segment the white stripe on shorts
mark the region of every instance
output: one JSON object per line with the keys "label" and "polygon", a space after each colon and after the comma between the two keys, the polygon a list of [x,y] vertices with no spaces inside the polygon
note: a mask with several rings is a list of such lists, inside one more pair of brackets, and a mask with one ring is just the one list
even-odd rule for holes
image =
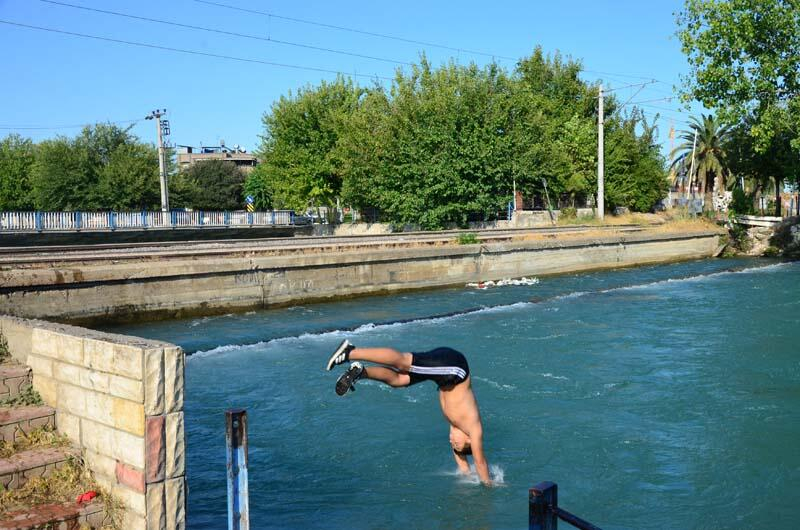
{"label": "white stripe on shorts", "polygon": [[436,367],[422,367],[411,365],[409,372],[425,375],[455,375],[463,379],[466,379],[466,371],[459,367],[448,366]]}

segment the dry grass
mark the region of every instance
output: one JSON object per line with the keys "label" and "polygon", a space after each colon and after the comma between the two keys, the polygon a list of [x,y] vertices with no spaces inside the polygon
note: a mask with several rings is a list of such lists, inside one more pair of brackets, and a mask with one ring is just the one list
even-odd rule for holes
{"label": "dry grass", "polygon": [[124,512],[124,507],[119,500],[104,489],[99,487],[79,457],[70,456],[63,465],[48,476],[31,478],[21,489],[0,491],[0,514],[5,513],[24,510],[36,505],[74,502],[79,495],[88,491],[97,491],[100,499],[103,503],[106,524],[100,530],[116,530],[123,527],[121,525]]}
{"label": "dry grass", "polygon": [[20,510],[39,504],[52,503],[58,503],[70,501],[74,502],[78,495],[92,488],[92,483],[80,460],[75,457],[69,457],[66,463],[46,477],[39,477],[31,478],[22,488],[4,491],[0,494],[0,510],[5,512]]}
{"label": "dry grass", "polygon": [[19,452],[35,448],[56,447],[65,447],[70,445],[69,439],[65,436],[57,433],[52,427],[46,426],[31,431],[28,435],[13,443],[4,441],[0,441],[0,458],[7,458],[12,455]]}

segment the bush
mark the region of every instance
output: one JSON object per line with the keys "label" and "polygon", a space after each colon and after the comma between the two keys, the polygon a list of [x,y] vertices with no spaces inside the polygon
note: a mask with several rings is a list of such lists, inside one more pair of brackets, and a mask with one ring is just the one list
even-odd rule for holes
{"label": "bush", "polygon": [[753,198],[744,192],[744,190],[740,188],[735,188],[733,191],[732,201],[729,208],[738,215],[751,215],[755,213],[753,205]]}
{"label": "bush", "polygon": [[750,250],[752,246],[747,230],[743,225],[738,224],[734,224],[730,230],[730,239],[732,247],[741,252],[746,252]]}
{"label": "bush", "polygon": [[565,219],[577,219],[577,209],[573,207],[565,207],[560,210],[560,218]]}
{"label": "bush", "polygon": [[472,233],[463,233],[458,236],[457,240],[458,244],[462,245],[475,244],[479,243],[479,239],[477,238],[476,234]]}

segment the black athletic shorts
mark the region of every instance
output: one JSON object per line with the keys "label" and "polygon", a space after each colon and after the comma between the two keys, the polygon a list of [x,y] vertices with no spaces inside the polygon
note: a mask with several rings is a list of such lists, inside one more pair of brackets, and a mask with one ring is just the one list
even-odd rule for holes
{"label": "black athletic shorts", "polygon": [[412,364],[409,371],[411,385],[424,381],[432,380],[441,388],[454,386],[466,380],[469,374],[469,367],[465,355],[451,348],[442,347],[426,352],[412,352]]}

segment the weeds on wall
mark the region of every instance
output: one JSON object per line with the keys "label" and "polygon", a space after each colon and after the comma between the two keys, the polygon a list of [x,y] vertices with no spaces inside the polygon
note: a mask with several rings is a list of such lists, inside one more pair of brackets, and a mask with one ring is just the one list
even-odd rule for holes
{"label": "weeds on wall", "polygon": [[8,347],[8,343],[6,339],[1,330],[0,331],[0,363],[10,359],[11,355]]}
{"label": "weeds on wall", "polygon": [[479,240],[476,234],[472,233],[465,233],[458,235],[457,240],[458,244],[462,245],[475,244],[479,243]]}

